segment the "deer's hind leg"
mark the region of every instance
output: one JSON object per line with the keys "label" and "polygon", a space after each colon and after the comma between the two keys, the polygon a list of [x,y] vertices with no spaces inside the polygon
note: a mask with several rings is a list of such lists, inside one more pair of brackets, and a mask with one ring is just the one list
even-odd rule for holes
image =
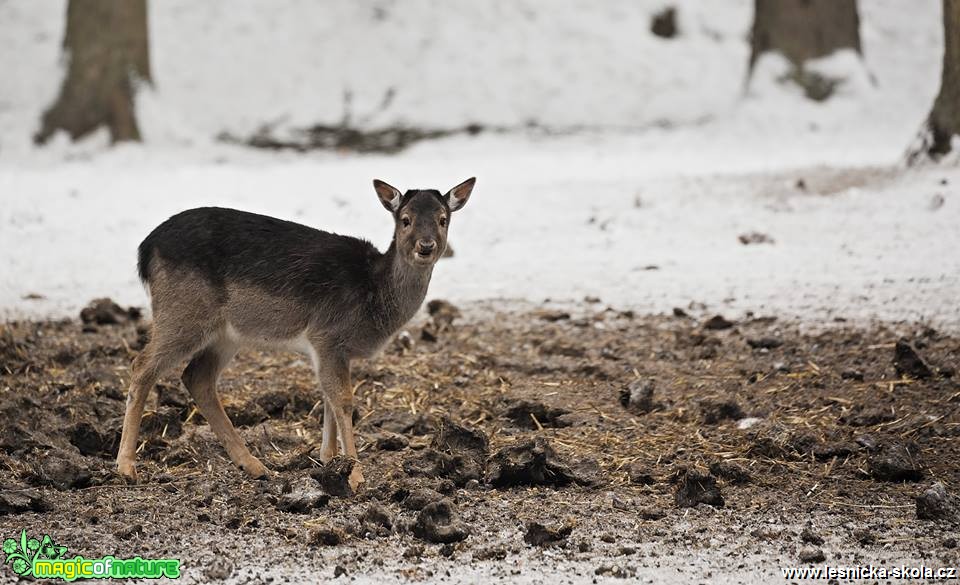
{"label": "deer's hind leg", "polygon": [[135,359],[132,366],[131,380],[128,392],[121,439],[117,459],[117,471],[123,476],[133,480],[137,479],[135,460],[140,428],[145,404],[151,390],[155,385],[160,376],[198,350],[203,344],[203,331],[198,327],[170,327],[161,319],[155,319],[150,340],[144,349]]}
{"label": "deer's hind leg", "polygon": [[221,341],[202,350],[193,357],[183,373],[182,380],[197,406],[233,462],[251,476],[257,478],[267,475],[267,468],[250,452],[225,412],[216,390],[216,384],[220,374],[236,353],[237,346],[227,341]]}

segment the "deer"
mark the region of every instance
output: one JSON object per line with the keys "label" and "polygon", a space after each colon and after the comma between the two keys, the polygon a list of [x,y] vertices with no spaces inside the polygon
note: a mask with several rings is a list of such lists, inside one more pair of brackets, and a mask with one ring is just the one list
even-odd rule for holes
{"label": "deer", "polygon": [[149,234],[138,247],[138,273],[151,300],[152,320],[149,340],[133,362],[116,465],[119,476],[138,482],[136,463],[139,430],[147,398],[161,376],[189,359],[180,379],[232,462],[253,478],[264,478],[270,472],[249,450],[225,412],[215,387],[222,372],[241,348],[288,350],[305,354],[312,365],[322,398],[323,423],[319,459],[325,464],[339,454],[357,460],[347,481],[355,490],[364,482],[353,430],[353,388],[350,381],[351,361],[375,356],[416,313],[425,299],[435,264],[446,248],[451,214],[465,206],[476,182],[472,177],[443,194],[433,189],[400,190],[380,180],[372,181],[381,205],[393,215],[393,239],[384,253],[368,241],[254,213],[217,207],[193,208],[170,217]]}

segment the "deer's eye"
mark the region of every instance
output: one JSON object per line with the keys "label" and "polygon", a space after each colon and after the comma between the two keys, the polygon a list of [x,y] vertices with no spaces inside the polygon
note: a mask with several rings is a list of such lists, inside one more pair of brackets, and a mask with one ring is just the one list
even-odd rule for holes
{"label": "deer's eye", "polygon": [[442,227],[446,227],[447,223],[447,218],[443,216],[441,216],[439,220],[439,225]]}
{"label": "deer's eye", "polygon": [[402,225],[405,227],[409,227],[411,224],[411,220],[409,216],[403,216],[401,219]]}

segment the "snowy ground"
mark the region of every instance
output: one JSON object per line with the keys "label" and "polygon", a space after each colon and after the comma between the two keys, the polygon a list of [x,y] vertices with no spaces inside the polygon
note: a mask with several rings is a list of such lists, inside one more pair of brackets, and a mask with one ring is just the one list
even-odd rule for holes
{"label": "snowy ground", "polygon": [[[42,150],[29,144],[40,114],[57,90],[63,4],[0,2],[0,66],[15,79],[0,94],[0,316],[7,318],[73,315],[91,297],[109,295],[127,304],[146,304],[134,270],[136,244],[159,222],[183,208],[214,204],[258,211],[387,244],[391,225],[369,186],[375,176],[402,187],[448,187],[471,175],[480,178],[474,197],[451,228],[456,256],[438,266],[431,294],[462,302],[481,299],[578,300],[589,294],[614,305],[655,312],[702,302],[715,311],[779,313],[828,321],[835,317],[925,320],[947,327],[958,327],[960,212],[956,166],[905,172],[896,166],[937,92],[941,43],[938,2],[862,1],[865,62],[840,54],[822,65],[851,77],[829,104],[814,104],[773,82],[779,63],[767,58],[751,85],[744,87],[750,3],[685,3],[680,10],[681,37],[667,42],[648,34],[649,17],[662,3],[566,4],[560,9],[529,0],[483,7],[442,2],[285,5],[151,3],[155,91],[144,93],[139,109],[148,144],[109,149],[102,134],[75,146],[61,138]],[[520,125],[531,119],[556,129],[584,126],[594,129],[563,137],[514,132],[421,145],[398,156],[296,155],[253,152],[215,143],[218,131],[246,132],[269,120],[292,126],[340,120],[344,92],[353,92],[355,112],[372,111],[388,87],[397,86],[397,98],[374,116],[353,116],[359,125],[405,123],[447,126],[469,123]],[[743,246],[737,236],[754,231],[769,235],[775,243]]]}
{"label": "snowy ground", "polygon": [[[364,235],[383,248],[389,240],[391,221],[377,201],[368,180],[377,175],[402,187],[427,186],[447,188],[471,174],[480,177],[474,198],[452,223],[451,240],[457,256],[438,265],[431,294],[459,301],[497,298],[575,300],[591,294],[617,306],[657,312],[699,301],[715,309],[808,316],[827,321],[833,317],[926,320],[942,325],[960,325],[956,302],[960,288],[960,250],[958,168],[906,172],[873,168],[828,169],[813,157],[794,170],[770,170],[749,154],[722,152],[722,144],[702,148],[700,171],[693,174],[675,153],[657,149],[660,139],[647,137],[636,139],[573,139],[540,143],[497,139],[433,144],[399,157],[247,157],[240,165],[147,160],[137,148],[56,167],[0,168],[0,190],[11,195],[0,210],[0,258],[5,276],[0,287],[0,306],[8,316],[73,315],[88,299],[106,294],[131,305],[146,302],[134,270],[136,245],[155,224],[179,210],[198,205],[217,204],[264,212],[340,232]],[[744,246],[737,236],[755,231],[769,235],[775,243]],[[29,292],[45,296],[40,300],[22,300]],[[939,195],[945,203],[934,210]]]}

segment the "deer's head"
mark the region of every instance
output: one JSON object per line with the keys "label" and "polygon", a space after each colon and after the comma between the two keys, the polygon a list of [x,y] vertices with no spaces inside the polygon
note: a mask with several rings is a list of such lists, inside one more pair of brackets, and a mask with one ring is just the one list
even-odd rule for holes
{"label": "deer's head", "polygon": [[400,258],[414,266],[423,267],[432,266],[442,255],[446,247],[451,213],[460,209],[465,205],[475,184],[475,178],[471,178],[456,186],[443,196],[436,190],[408,190],[404,194],[394,187],[380,180],[374,180],[374,187],[382,204],[393,216],[395,224],[394,239],[396,250]]}

